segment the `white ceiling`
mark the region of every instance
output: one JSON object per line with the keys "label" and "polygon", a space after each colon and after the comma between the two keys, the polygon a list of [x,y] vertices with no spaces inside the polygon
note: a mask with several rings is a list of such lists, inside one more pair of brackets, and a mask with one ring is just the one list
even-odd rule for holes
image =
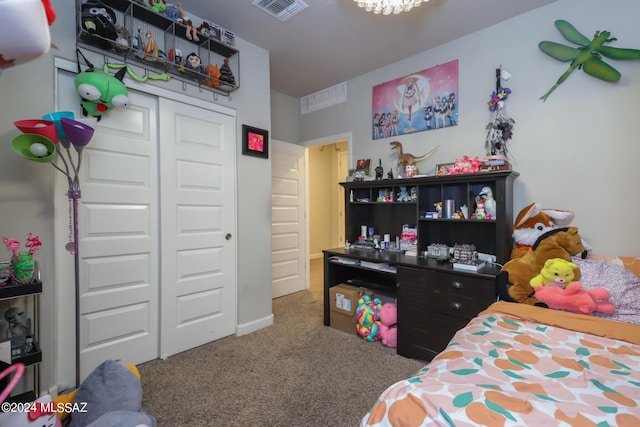
{"label": "white ceiling", "polygon": [[309,7],[287,21],[282,22],[252,4],[252,0],[184,0],[185,9],[191,15],[210,20],[231,31],[237,36],[270,52],[271,89],[293,97],[304,96],[474,32],[526,12],[551,3],[557,0],[431,0],[417,8],[397,15],[376,15],[358,7],[354,0],[304,0]]}

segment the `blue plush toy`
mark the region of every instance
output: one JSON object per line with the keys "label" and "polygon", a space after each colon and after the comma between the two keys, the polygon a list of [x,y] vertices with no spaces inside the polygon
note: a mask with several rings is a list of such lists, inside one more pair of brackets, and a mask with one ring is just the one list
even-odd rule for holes
{"label": "blue plush toy", "polygon": [[381,301],[377,298],[372,298],[368,295],[364,295],[359,298],[357,310],[356,311],[357,329],[358,334],[368,341],[373,342],[380,340],[380,323],[379,316],[382,305]]}
{"label": "blue plush toy", "polygon": [[156,419],[145,413],[142,408],[142,388],[138,377],[129,369],[123,365],[112,360],[107,360],[97,367],[82,383],[75,394],[74,403],[85,405],[86,411],[74,412],[71,417],[70,427],[157,427]]}

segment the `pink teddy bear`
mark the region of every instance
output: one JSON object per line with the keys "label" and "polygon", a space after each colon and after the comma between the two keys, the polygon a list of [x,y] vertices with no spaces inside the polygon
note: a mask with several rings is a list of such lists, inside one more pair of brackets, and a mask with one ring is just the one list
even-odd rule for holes
{"label": "pink teddy bear", "polygon": [[397,347],[397,307],[395,303],[384,303],[380,310],[380,333],[382,344],[388,347],[394,348]]}
{"label": "pink teddy bear", "polygon": [[609,293],[607,289],[601,287],[592,289],[582,290],[582,282],[572,282],[565,288],[553,285],[541,286],[535,287],[535,297],[546,304],[549,308],[561,310],[565,310],[570,312],[590,315],[594,312],[600,312],[612,315],[615,311],[614,303],[609,302]]}

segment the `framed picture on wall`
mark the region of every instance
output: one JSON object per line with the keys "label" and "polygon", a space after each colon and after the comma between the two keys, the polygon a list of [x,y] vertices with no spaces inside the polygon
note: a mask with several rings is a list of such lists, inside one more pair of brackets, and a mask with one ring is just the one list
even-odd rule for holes
{"label": "framed picture on wall", "polygon": [[268,147],[269,141],[269,134],[267,130],[264,130],[247,125],[242,125],[242,133],[243,137],[242,141],[242,152],[243,154],[267,159],[269,155]]}

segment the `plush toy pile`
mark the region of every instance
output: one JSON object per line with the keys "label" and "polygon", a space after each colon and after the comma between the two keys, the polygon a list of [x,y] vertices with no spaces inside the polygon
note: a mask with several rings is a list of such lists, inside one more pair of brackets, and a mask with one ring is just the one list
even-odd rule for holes
{"label": "plush toy pile", "polygon": [[575,263],[559,258],[554,258],[546,261],[539,275],[529,281],[534,290],[536,298],[546,304],[549,308],[590,315],[596,312],[611,314],[615,313],[615,307],[609,300],[609,291],[602,287],[583,290],[582,283],[574,281],[575,272],[580,270]]}
{"label": "plush toy pile", "polygon": [[[555,228],[541,235],[528,252],[524,256],[510,260],[503,266],[500,280],[502,286],[507,290],[500,293],[504,300],[534,305],[544,305],[535,296],[530,283],[533,278],[539,274],[547,260],[554,258],[560,258],[570,262],[571,256],[581,254],[586,257],[586,251],[576,227]],[[574,272],[575,280],[579,280],[580,273],[578,269]]]}

